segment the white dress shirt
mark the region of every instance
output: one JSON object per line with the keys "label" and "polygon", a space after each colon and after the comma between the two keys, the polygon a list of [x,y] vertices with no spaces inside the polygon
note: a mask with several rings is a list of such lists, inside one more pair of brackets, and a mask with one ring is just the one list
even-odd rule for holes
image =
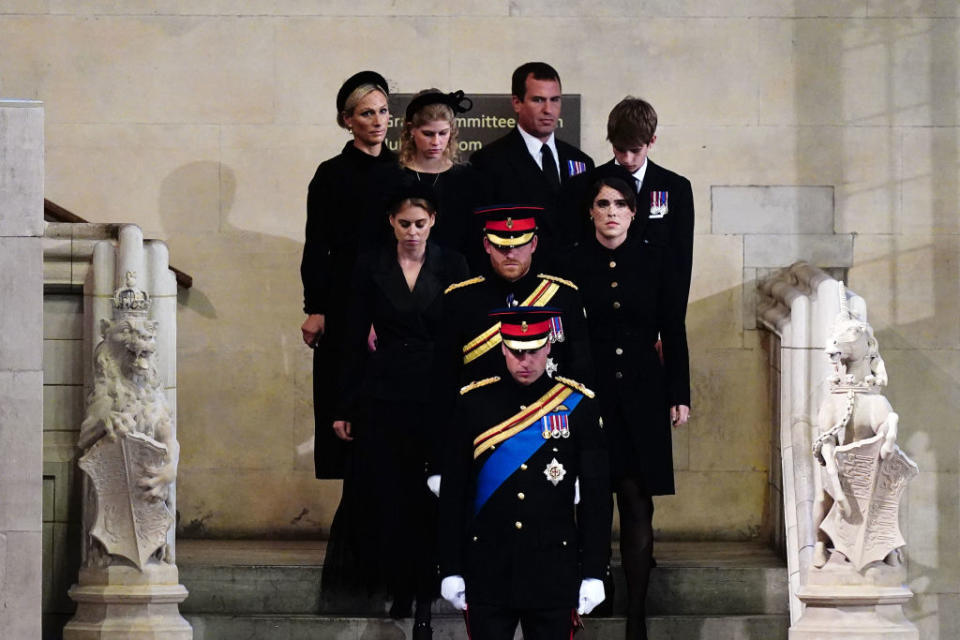
{"label": "white dress shirt", "polygon": [[546,142],[544,142],[528,133],[522,127],[518,126],[516,127],[524,141],[531,156],[542,170],[542,153],[541,149],[544,144],[548,146],[553,154],[553,158],[556,165],[558,177],[564,174],[560,171],[559,160],[559,156],[555,141],[555,137],[552,132]]}

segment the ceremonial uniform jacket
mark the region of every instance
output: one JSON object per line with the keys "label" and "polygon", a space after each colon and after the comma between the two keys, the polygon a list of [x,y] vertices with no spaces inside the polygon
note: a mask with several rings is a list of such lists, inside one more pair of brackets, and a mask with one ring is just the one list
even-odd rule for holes
{"label": "ceremonial uniform jacket", "polygon": [[[673,494],[674,486],[669,406],[690,404],[688,351],[680,290],[674,283],[675,274],[669,249],[647,242],[639,233],[631,232],[626,241],[616,249],[607,249],[594,239],[581,243],[574,252],[573,263],[584,293],[593,358],[596,368],[596,387],[611,453],[611,464],[615,475],[644,476],[651,495]],[[663,365],[654,349],[659,334],[662,340]]]}
{"label": "ceremonial uniform jacket", "polygon": [[514,305],[546,306],[560,308],[563,341],[551,344],[551,358],[557,365],[560,374],[590,383],[592,365],[583,303],[576,285],[569,280],[538,272],[536,259],[527,274],[513,283],[504,280],[488,266],[483,275],[455,284],[446,290],[444,305],[445,318],[438,346],[442,373],[440,378],[446,381],[448,398],[455,397],[457,389],[466,383],[496,374],[502,369],[503,359],[500,348],[499,325],[486,316],[492,310]]}
{"label": "ceremonial uniform jacket", "polygon": [[[691,185],[688,179],[656,164],[648,158],[646,171],[637,195],[637,214],[633,224],[636,233],[650,244],[667,249],[675,271],[674,283],[682,298],[682,309],[685,314],[691,278],[694,232],[694,205]],[[667,193],[665,212],[653,211],[651,195],[655,192]],[[612,160],[604,166],[613,164]]]}
{"label": "ceremonial uniform jacket", "polygon": [[571,243],[573,229],[568,229],[557,213],[559,203],[568,199],[567,189],[572,177],[594,169],[594,162],[589,156],[572,145],[555,138],[559,161],[561,185],[559,191],[553,187],[531,155],[519,131],[515,128],[511,132],[480,149],[471,156],[471,162],[486,179],[490,204],[501,204],[506,203],[543,206],[545,210],[538,222],[541,258],[554,262],[560,249]]}
{"label": "ceremonial uniform jacket", "polygon": [[[566,384],[543,376],[529,386],[518,385],[503,368],[503,378],[462,394],[450,428],[454,431],[445,457],[440,496],[440,575],[462,575],[465,581],[467,603],[526,609],[575,607],[582,578],[602,578],[610,545],[611,511],[606,447],[595,402],[578,383]],[[569,437],[542,437],[543,423],[558,424],[553,415],[567,413],[560,423],[569,430]],[[513,426],[522,431],[502,440],[488,432]],[[579,476],[580,504],[574,505],[574,480]]]}

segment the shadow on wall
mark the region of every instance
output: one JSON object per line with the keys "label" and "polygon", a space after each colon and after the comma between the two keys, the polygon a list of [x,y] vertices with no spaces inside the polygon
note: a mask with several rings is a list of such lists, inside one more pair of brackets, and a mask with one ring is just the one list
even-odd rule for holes
{"label": "shadow on wall", "polygon": [[[235,171],[225,164],[202,160],[178,167],[162,180],[158,203],[162,228],[173,256],[196,279],[193,289],[178,291],[178,401],[181,450],[178,533],[200,538],[250,536],[302,537],[319,535],[329,524],[339,498],[339,487],[319,487],[313,476],[312,450],[300,455],[298,447],[313,437],[311,352],[300,340],[302,290],[298,271],[303,244],[285,237],[241,229],[228,223],[238,187]],[[305,216],[302,210],[289,215]]]}

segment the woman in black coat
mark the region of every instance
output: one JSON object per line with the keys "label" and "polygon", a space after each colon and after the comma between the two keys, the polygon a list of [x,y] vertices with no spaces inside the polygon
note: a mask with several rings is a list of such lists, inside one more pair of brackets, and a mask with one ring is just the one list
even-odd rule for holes
{"label": "woman in black coat", "polygon": [[374,244],[386,231],[381,211],[376,208],[383,203],[378,183],[373,181],[379,167],[396,167],[397,158],[384,144],[389,117],[386,80],[374,71],[364,71],[354,75],[343,84],[337,95],[337,123],[353,135],[339,155],[320,164],[309,186],[305,243],[301,265],[306,318],[301,327],[304,342],[314,349],[313,388],[315,423],[315,465],[317,478],[342,478],[344,451],[343,442],[335,437],[331,427],[337,382],[334,373],[339,370],[339,359],[346,330],[348,287],[360,245]]}
{"label": "woman in black coat", "polygon": [[[350,313],[339,406],[333,426],[339,438],[353,443],[352,463],[345,478],[343,495],[331,534],[323,580],[324,589],[352,588],[367,592],[384,591],[393,598],[392,617],[407,617],[416,597],[415,639],[430,638],[430,606],[439,589],[436,562],[437,499],[431,491],[439,491],[439,459],[443,437],[429,418],[436,414],[430,407],[439,384],[434,381],[434,341],[443,318],[443,290],[469,276],[463,256],[427,241],[437,217],[432,194],[426,186],[413,184],[388,206],[389,219],[396,241],[359,256],[352,281]],[[367,350],[367,330],[372,324],[376,332],[376,350]]]}
{"label": "woman in black coat", "polygon": [[[627,639],[645,638],[645,600],[653,554],[652,496],[674,494],[671,428],[687,421],[690,403],[688,354],[681,291],[675,284],[671,258],[664,249],[644,242],[642,237],[629,232],[636,213],[635,192],[625,179],[604,176],[595,181],[590,192],[589,206],[595,238],[582,242],[573,253],[572,268],[584,299],[596,372],[596,383],[611,459],[612,478],[620,517],[621,551],[628,589]],[[657,349],[658,335],[662,343],[662,359]]]}

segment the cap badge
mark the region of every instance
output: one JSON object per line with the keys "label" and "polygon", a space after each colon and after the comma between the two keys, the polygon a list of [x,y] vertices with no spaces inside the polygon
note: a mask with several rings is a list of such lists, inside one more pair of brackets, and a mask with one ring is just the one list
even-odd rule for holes
{"label": "cap badge", "polygon": [[508,217],[506,220],[506,225],[508,229],[512,229],[514,225],[514,223],[512,217]]}
{"label": "cap badge", "polygon": [[526,321],[522,321],[521,326],[521,332],[523,333],[527,333],[528,329],[528,324]]}

